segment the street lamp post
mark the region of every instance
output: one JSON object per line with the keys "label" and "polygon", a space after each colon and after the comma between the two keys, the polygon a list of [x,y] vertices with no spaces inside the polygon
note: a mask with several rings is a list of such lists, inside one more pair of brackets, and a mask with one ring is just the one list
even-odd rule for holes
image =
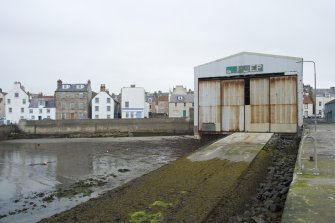
{"label": "street lamp post", "polygon": [[317,104],[316,99],[316,66],[315,62],[311,60],[312,61],[307,61],[301,60],[303,61],[299,61],[296,63],[304,63],[306,62],[313,63],[314,67],[314,119],[315,133],[316,131],[317,122],[316,115],[316,102]]}

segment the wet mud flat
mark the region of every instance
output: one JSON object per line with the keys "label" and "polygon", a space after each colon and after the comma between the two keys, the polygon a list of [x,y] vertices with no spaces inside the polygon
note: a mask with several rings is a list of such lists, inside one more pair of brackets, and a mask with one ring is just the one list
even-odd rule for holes
{"label": "wet mud flat", "polygon": [[0,145],[0,185],[3,190],[0,193],[0,222],[35,222],[41,219],[73,207],[92,198],[97,197],[102,193],[124,184],[135,178],[152,171],[178,158],[195,150],[205,143],[188,136],[171,136],[169,137],[144,137],[83,139],[30,139],[2,141]]}
{"label": "wet mud flat", "polygon": [[42,220],[41,222],[148,222],[239,222],[280,222],[283,206],[286,199],[288,187],[291,181],[299,139],[294,137],[285,138],[275,135],[265,147],[261,150],[256,158],[249,165],[245,162],[232,162],[225,160],[215,159],[198,162],[191,162],[187,157],[183,157],[148,174],[132,181],[120,187],[110,191],[98,198],[92,199],[72,209]]}

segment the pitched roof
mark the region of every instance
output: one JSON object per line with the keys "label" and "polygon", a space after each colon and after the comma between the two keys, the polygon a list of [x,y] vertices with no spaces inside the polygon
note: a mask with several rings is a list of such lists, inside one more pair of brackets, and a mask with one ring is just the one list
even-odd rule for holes
{"label": "pitched roof", "polygon": [[194,101],[194,94],[185,94],[181,95],[173,94],[170,96],[170,102],[173,103],[193,103]]}
{"label": "pitched roof", "polygon": [[335,97],[335,92],[329,89],[317,89],[316,92],[316,96],[319,97],[326,97],[324,96],[329,95],[331,97]]}
{"label": "pitched roof", "polygon": [[91,89],[89,84],[77,83],[79,84],[62,84],[58,86],[57,87],[56,92],[86,92],[91,90]]}
{"label": "pitched roof", "polygon": [[313,103],[311,99],[310,95],[304,95],[303,98],[303,104],[313,104]]}
{"label": "pitched roof", "polygon": [[[42,100],[46,103],[45,104],[44,108],[55,108],[55,100],[53,96],[43,96]],[[29,106],[29,108],[38,108],[39,106],[38,107],[39,101],[41,99],[37,98],[32,98],[34,99],[31,99]]]}
{"label": "pitched roof", "polygon": [[330,101],[325,104],[326,105],[335,103],[335,99],[334,99]]}

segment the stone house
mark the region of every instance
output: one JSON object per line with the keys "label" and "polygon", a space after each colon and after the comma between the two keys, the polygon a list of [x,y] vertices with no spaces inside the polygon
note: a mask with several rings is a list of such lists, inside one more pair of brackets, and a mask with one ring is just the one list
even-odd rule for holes
{"label": "stone house", "polygon": [[194,94],[191,90],[187,91],[187,89],[180,85],[174,88],[170,95],[169,104],[169,113],[168,113],[170,118],[189,118],[190,116],[190,112],[194,107]]}
{"label": "stone house", "polygon": [[8,93],[5,97],[5,116],[8,121],[15,124],[19,122],[20,119],[25,119],[27,114],[27,110],[29,105],[29,96],[26,92],[24,87],[22,86],[20,82],[15,82],[13,87]]}
{"label": "stone house", "polygon": [[55,92],[56,117],[57,120],[62,119],[86,119],[91,118],[91,101],[92,97],[91,82],[89,79],[86,84],[81,83],[75,84],[63,84],[61,80],[57,80],[57,88]]}

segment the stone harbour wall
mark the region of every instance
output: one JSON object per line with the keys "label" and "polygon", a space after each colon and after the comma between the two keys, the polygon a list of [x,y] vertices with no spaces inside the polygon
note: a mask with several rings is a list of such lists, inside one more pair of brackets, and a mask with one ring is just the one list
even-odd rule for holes
{"label": "stone harbour wall", "polygon": [[39,135],[53,135],[57,136],[72,135],[77,135],[78,137],[91,136],[129,136],[145,134],[193,134],[193,120],[181,118],[153,118],[149,119],[115,119],[93,120],[43,120],[37,121],[23,120],[19,122],[18,127],[20,131],[26,134]]}

